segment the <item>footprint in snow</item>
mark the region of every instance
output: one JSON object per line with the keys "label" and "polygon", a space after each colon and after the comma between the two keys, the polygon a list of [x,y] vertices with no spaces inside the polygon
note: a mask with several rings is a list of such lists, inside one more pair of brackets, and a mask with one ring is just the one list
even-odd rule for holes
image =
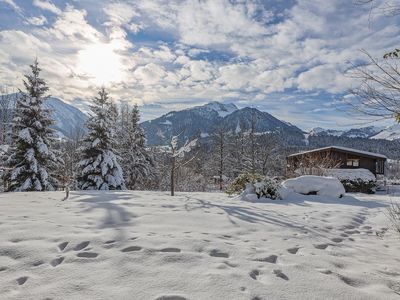
{"label": "footprint in snow", "polygon": [[78,257],[85,258],[96,258],[98,255],[98,253],[92,252],[81,252],[77,254]]}
{"label": "footprint in snow", "polygon": [[109,240],[103,243],[107,245],[115,243],[115,240]]}
{"label": "footprint in snow", "polygon": [[295,247],[287,249],[288,252],[292,254],[296,254],[300,248],[298,247]]}
{"label": "footprint in snow", "polygon": [[256,270],[252,270],[249,274],[249,275],[252,279],[257,280],[257,278],[260,274],[259,270],[255,269]]}
{"label": "footprint in snow", "polygon": [[219,238],[224,238],[229,239],[233,237],[230,235],[221,235],[223,236]]}
{"label": "footprint in snow", "polygon": [[65,258],[63,257],[59,257],[54,259],[50,262],[50,264],[52,267],[56,267],[57,266],[63,262]]}
{"label": "footprint in snow", "polygon": [[282,271],[277,269],[278,270],[273,270],[273,272],[276,276],[285,280],[288,281],[289,279]]}
{"label": "footprint in snow", "polygon": [[363,285],[365,284],[361,281],[362,280],[351,278],[343,275],[337,274],[336,274],[341,281],[350,286],[355,287],[359,287]]}
{"label": "footprint in snow", "polygon": [[336,243],[339,243],[343,241],[343,239],[341,238],[333,238],[330,240]]}
{"label": "footprint in snow", "polygon": [[75,246],[74,249],[75,251],[79,251],[87,247],[90,243],[89,241],[85,241],[83,242],[82,242]]}
{"label": "footprint in snow", "polygon": [[225,264],[230,267],[232,268],[236,268],[238,265],[239,264],[228,262],[230,261],[224,261],[224,265]]}
{"label": "footprint in snow", "polygon": [[218,257],[229,258],[229,254],[222,252],[221,251],[217,249],[214,249],[208,254],[213,257]]}
{"label": "footprint in snow", "polygon": [[121,252],[128,252],[139,251],[143,248],[142,247],[136,246],[130,246],[128,247],[127,247],[121,250]]}
{"label": "footprint in snow", "polygon": [[165,296],[161,296],[155,299],[156,300],[187,300],[189,299],[182,296],[176,295],[163,295]]}
{"label": "footprint in snow", "polygon": [[176,253],[181,252],[181,249],[177,248],[173,248],[172,247],[168,248],[164,248],[159,251],[162,252],[174,252]]}
{"label": "footprint in snow", "polygon": [[277,261],[278,256],[276,255],[270,255],[270,256],[262,258],[255,259],[255,261],[264,262],[273,263],[274,265]]}
{"label": "footprint in snow", "polygon": [[16,279],[18,285],[22,285],[25,284],[29,277],[27,276],[23,276]]}
{"label": "footprint in snow", "polygon": [[347,234],[351,234],[349,235],[356,234],[360,234],[360,231],[356,230],[348,230],[344,232]]}
{"label": "footprint in snow", "polygon": [[321,250],[325,250],[329,245],[330,244],[314,244],[313,246],[317,249]]}
{"label": "footprint in snow", "polygon": [[69,242],[63,242],[59,244],[58,247],[59,250],[62,251],[66,248]]}
{"label": "footprint in snow", "polygon": [[39,260],[34,262],[33,261],[32,266],[36,267],[42,265],[44,262],[41,260]]}
{"label": "footprint in snow", "polygon": [[333,274],[332,273],[332,271],[328,269],[316,269],[321,273],[327,275]]}

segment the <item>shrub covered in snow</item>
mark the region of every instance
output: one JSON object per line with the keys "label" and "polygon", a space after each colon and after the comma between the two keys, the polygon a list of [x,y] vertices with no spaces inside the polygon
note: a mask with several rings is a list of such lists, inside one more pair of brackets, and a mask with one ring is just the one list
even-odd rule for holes
{"label": "shrub covered in snow", "polygon": [[345,194],[345,190],[341,182],[336,178],[330,177],[326,177],[310,175],[306,175],[284,181],[281,185],[281,189],[279,191],[280,195],[283,199],[287,198],[290,194],[294,193],[306,195],[315,195],[337,197],[341,197]]}
{"label": "shrub covered in snow", "polygon": [[346,192],[359,192],[364,193],[371,194],[375,193],[375,188],[376,190],[377,185],[376,181],[365,181],[361,179],[356,179],[358,180],[341,180],[341,182],[345,188]]}
{"label": "shrub covered in snow", "polygon": [[374,192],[377,185],[376,178],[374,174],[372,174],[369,170],[365,169],[328,169],[327,169],[324,174],[339,179],[342,184],[347,192],[375,193]]}
{"label": "shrub covered in snow", "polygon": [[243,174],[236,178],[237,181],[230,193],[241,193],[240,196],[242,200],[249,201],[255,201],[261,198],[276,199],[280,199],[279,189],[280,191],[280,186],[277,180],[268,177],[264,177],[264,178],[260,175]]}
{"label": "shrub covered in snow", "polygon": [[262,176],[258,174],[244,173],[245,174],[241,174],[232,181],[229,185],[226,191],[229,195],[236,194],[243,192],[246,188],[246,184],[250,183],[253,184],[257,182],[260,182],[263,178]]}
{"label": "shrub covered in snow", "polygon": [[262,181],[254,183],[253,185],[254,187],[254,191],[258,198],[264,197],[266,198],[275,199],[279,198],[279,189],[280,187],[278,182],[274,179],[267,177],[262,180]]}

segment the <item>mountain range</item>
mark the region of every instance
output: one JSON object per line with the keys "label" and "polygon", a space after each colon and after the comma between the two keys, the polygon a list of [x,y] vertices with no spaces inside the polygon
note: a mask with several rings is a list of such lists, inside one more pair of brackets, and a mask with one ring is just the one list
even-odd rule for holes
{"label": "mountain range", "polygon": [[395,124],[390,126],[384,127],[370,126],[359,128],[355,128],[347,130],[340,130],[326,129],[319,127],[313,128],[308,134],[312,136],[331,136],[353,138],[380,139],[388,140],[391,141],[396,140],[400,140],[400,124]]}
{"label": "mountain range", "polygon": [[297,127],[289,123],[281,121],[270,114],[266,112],[259,111],[258,109],[247,107],[239,109],[233,104],[224,104],[217,102],[210,102],[208,104],[178,111],[173,111],[153,120],[147,121],[140,124],[145,131],[149,145],[161,145],[169,143],[172,136],[180,134],[183,140],[199,137],[205,138],[209,136],[218,128],[222,128],[227,132],[234,132],[249,131],[252,123],[252,119],[255,119],[255,133],[280,132],[288,136],[303,138],[303,131]]}
{"label": "mountain range", "polygon": [[[400,124],[384,127],[371,126],[346,130],[325,129],[318,126],[307,132],[290,123],[280,120],[268,113],[257,109],[248,107],[240,108],[233,104],[225,104],[214,101],[207,104],[177,111],[172,111],[152,120],[146,121],[140,124],[146,133],[147,139],[149,145],[164,145],[169,143],[173,135],[181,135],[182,140],[194,138],[207,138],[218,128],[222,128],[228,132],[236,133],[241,132],[247,132],[251,129],[252,120],[255,119],[255,132],[259,134],[273,132],[280,133],[284,136],[302,142],[310,136],[329,136],[351,138],[378,139],[382,139],[391,141],[396,140],[400,140]],[[77,128],[83,128],[88,116],[76,107],[61,100],[55,97],[51,97],[45,102],[45,106],[51,110],[55,123],[53,127],[58,133],[60,137],[70,137]],[[14,98],[17,94],[13,94]]]}
{"label": "mountain range", "polygon": [[[54,97],[50,97],[45,101],[44,105],[46,108],[51,110],[51,115],[55,122],[51,127],[55,130],[57,134],[60,138],[71,137],[78,128],[82,130],[85,128],[85,123],[88,117],[87,115],[77,108],[65,102],[58,98]],[[15,101],[18,93],[8,95],[10,100],[9,108],[8,113],[12,115],[13,109],[11,108],[15,107]]]}
{"label": "mountain range", "polygon": [[58,132],[60,136],[72,137],[74,133],[77,129],[81,129],[85,128],[85,123],[88,117],[87,115],[77,108],[73,106],[66,103],[59,99],[54,97],[50,97],[45,103],[45,106],[52,111],[52,116],[55,122],[53,128]]}

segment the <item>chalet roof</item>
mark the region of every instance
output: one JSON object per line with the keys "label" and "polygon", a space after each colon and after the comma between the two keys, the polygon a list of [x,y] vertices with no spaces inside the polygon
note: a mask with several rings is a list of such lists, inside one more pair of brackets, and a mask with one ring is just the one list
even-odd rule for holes
{"label": "chalet roof", "polygon": [[337,151],[350,153],[357,154],[361,156],[362,156],[385,159],[386,161],[387,157],[384,155],[380,154],[366,151],[359,150],[351,148],[344,147],[338,146],[327,146],[329,147],[325,147],[311,150],[297,153],[289,155],[288,157],[291,157],[298,156],[310,153],[318,152],[328,150],[337,150]]}

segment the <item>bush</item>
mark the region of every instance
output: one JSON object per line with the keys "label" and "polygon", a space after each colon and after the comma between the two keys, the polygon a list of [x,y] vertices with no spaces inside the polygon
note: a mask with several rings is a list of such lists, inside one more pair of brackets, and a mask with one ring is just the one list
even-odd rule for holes
{"label": "bush", "polygon": [[258,198],[264,197],[266,198],[275,199],[279,198],[279,183],[275,180],[271,178],[267,177],[266,178],[261,181],[262,182],[257,182],[253,184],[254,188],[254,190]]}
{"label": "bush", "polygon": [[240,175],[236,178],[229,184],[227,189],[226,191],[229,195],[236,194],[240,193],[245,190],[247,182],[253,184],[262,180],[262,176],[258,174],[245,173]]}
{"label": "bush", "polygon": [[393,203],[389,206],[387,215],[393,226],[396,232],[400,234],[400,203]]}
{"label": "bush", "polygon": [[279,190],[280,186],[277,180],[268,177],[264,177],[258,174],[245,173],[240,175],[234,180],[230,184],[226,192],[229,194],[237,194],[242,193],[242,197],[251,194],[258,197],[258,199],[262,197],[273,199],[279,198]]}
{"label": "bush", "polygon": [[344,187],[346,192],[359,192],[364,193],[371,194],[375,193],[375,189],[377,185],[376,181],[371,181],[373,180],[368,181],[358,178],[359,179],[348,180],[350,179],[340,180]]}

